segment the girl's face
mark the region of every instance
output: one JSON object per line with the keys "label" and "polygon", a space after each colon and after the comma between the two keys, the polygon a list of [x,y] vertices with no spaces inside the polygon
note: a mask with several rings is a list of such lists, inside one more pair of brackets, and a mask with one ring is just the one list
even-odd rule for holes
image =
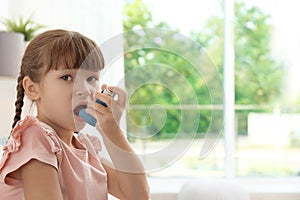
{"label": "girl's face", "polygon": [[93,99],[94,92],[98,87],[98,81],[100,72],[95,72],[86,70],[76,69],[63,69],[59,70],[51,70],[46,73],[39,84],[40,90],[40,98],[37,102],[38,118],[51,126],[55,129],[58,134],[65,132],[73,132],[82,129],[85,123],[78,115],[79,111],[90,101]]}

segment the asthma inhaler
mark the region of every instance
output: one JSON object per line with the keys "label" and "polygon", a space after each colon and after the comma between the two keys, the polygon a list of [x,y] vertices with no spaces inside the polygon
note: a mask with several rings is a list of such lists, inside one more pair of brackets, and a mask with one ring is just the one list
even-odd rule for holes
{"label": "asthma inhaler", "polygon": [[[91,115],[86,112],[86,109],[83,109],[79,111],[79,116],[85,121],[92,126],[95,126],[97,122],[97,120]],[[118,97],[117,94],[115,94],[106,88],[106,89],[100,92],[106,94],[110,96],[116,101]],[[108,107],[106,103],[98,99],[96,99],[96,103],[100,104],[105,107]]]}

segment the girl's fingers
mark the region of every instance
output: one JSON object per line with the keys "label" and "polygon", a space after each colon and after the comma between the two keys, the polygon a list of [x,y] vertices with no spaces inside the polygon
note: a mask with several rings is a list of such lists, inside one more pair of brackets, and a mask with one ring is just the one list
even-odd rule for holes
{"label": "girl's fingers", "polygon": [[[115,86],[107,86],[109,91],[110,91],[115,94],[114,95],[113,97],[112,97],[114,101],[115,102],[116,102],[122,106],[123,107],[125,106],[127,98],[127,94],[124,90],[119,87]],[[113,98],[116,97],[117,94],[117,98]]]}
{"label": "girl's fingers", "polygon": [[[114,86],[108,86],[105,84],[104,83],[101,87],[102,91],[105,91],[105,92],[97,92],[95,95],[95,99],[99,99],[103,101],[111,108],[111,106],[109,105],[114,104],[115,106],[115,103],[120,105],[120,106],[124,108],[126,104],[127,97],[127,93],[122,89],[118,87]],[[110,92],[111,94],[111,95],[109,94]],[[108,92],[106,92],[107,91],[108,89]]]}
{"label": "girl's fingers", "polygon": [[[87,112],[92,112],[89,114],[91,114],[95,117],[100,117],[100,115],[106,115],[107,117],[110,115],[118,122],[125,108],[126,104],[127,96],[126,92],[122,89],[118,87],[114,86],[108,86],[105,84],[101,86],[102,90],[107,88],[110,91],[106,94],[98,91],[95,95],[95,99],[93,101],[89,102],[87,106],[88,108]],[[111,92],[118,95],[118,99],[117,101],[113,100],[113,96],[108,93]],[[94,113],[91,111],[94,110]]]}
{"label": "girl's fingers", "polygon": [[95,95],[95,99],[94,99],[93,103],[97,103],[97,99],[99,102],[99,100],[105,103],[110,109],[111,105],[111,102],[112,100],[110,96],[99,92],[98,91]]}
{"label": "girl's fingers", "polygon": [[106,113],[110,112],[110,104],[106,103],[104,100],[96,99],[97,100],[88,103],[87,106],[88,109],[94,110],[94,112]]}
{"label": "girl's fingers", "polygon": [[107,86],[108,88],[107,84],[102,84],[101,89],[101,90],[105,90],[106,88]]}
{"label": "girl's fingers", "polygon": [[116,86],[108,86],[108,89],[114,93],[115,93],[121,96],[126,97],[127,95],[127,94],[123,89]]}

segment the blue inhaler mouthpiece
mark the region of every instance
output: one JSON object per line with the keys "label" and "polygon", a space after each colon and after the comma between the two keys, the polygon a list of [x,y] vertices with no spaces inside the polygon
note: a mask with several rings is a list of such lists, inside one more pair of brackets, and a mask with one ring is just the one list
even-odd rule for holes
{"label": "blue inhaler mouthpiece", "polygon": [[[95,126],[97,122],[97,121],[94,117],[86,112],[86,109],[83,109],[79,111],[79,116],[85,121],[92,126]],[[105,107],[108,107],[106,103],[98,99],[96,99],[96,103],[100,104]]]}
{"label": "blue inhaler mouthpiece", "polygon": [[86,109],[83,109],[79,111],[79,116],[85,121],[92,126],[95,126],[97,121],[94,117],[86,112]]}

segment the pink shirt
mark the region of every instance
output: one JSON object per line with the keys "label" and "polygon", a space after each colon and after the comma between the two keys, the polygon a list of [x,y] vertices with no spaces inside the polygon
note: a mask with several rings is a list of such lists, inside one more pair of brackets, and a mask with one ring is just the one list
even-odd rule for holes
{"label": "pink shirt", "polygon": [[40,122],[37,118],[28,115],[24,120],[20,121],[14,129],[12,135],[7,143],[3,148],[4,152],[2,159],[0,161],[0,199],[22,200],[25,199],[21,180],[14,179],[8,176],[8,174],[18,169],[32,159],[36,159],[52,166],[57,169],[60,185],[64,200],[107,200],[107,178],[106,173],[100,161],[99,153],[101,149],[101,144],[97,137],[86,135],[88,134],[74,134],[75,141],[80,148],[76,149],[68,146],[59,138],[53,129],[44,123]]}

